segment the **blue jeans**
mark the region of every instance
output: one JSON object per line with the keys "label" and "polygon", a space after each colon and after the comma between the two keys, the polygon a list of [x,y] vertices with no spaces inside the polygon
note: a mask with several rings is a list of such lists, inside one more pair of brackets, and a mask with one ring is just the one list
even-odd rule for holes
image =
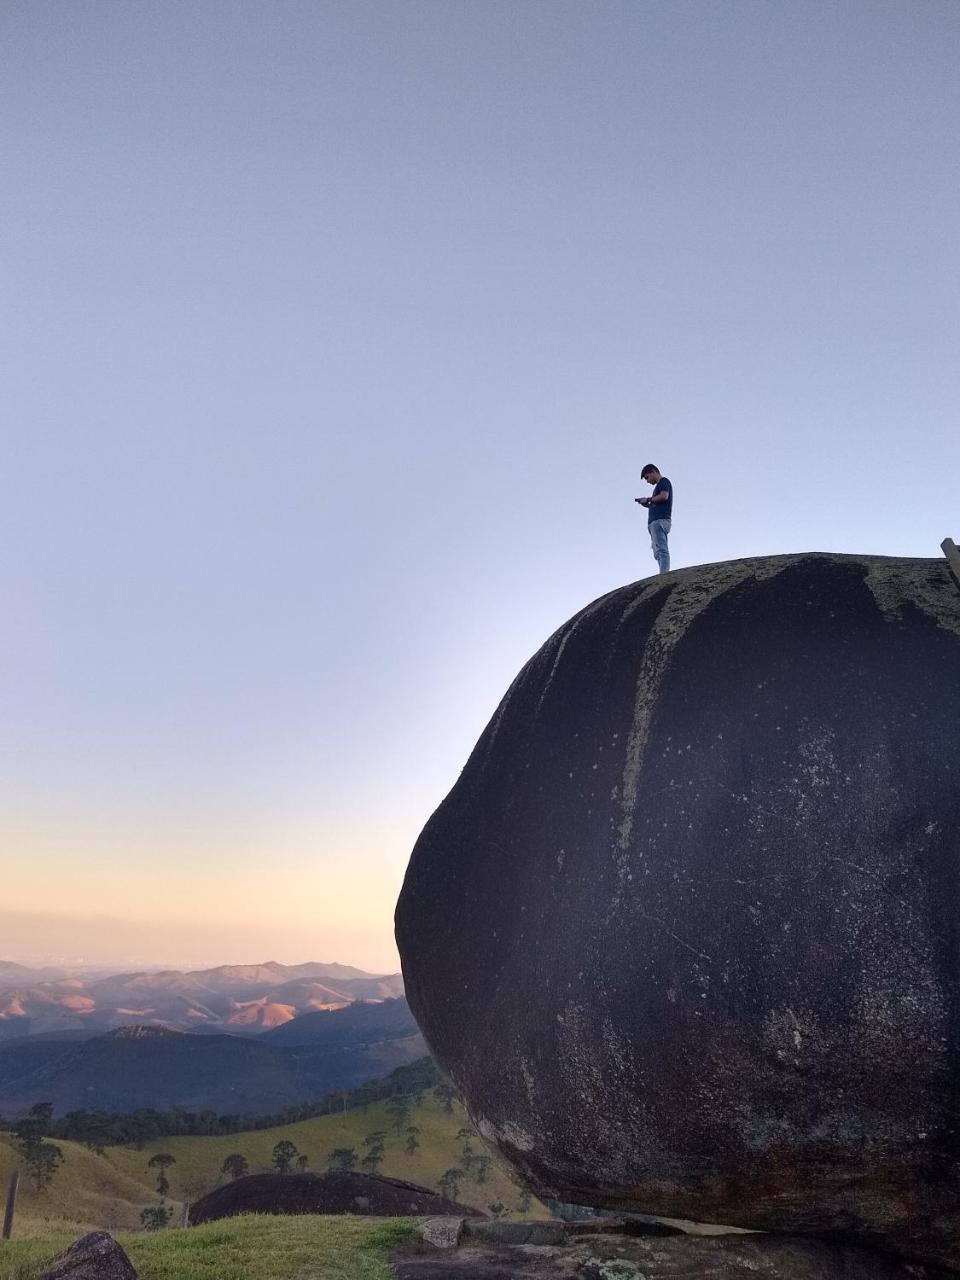
{"label": "blue jeans", "polygon": [[649,522],[648,527],[650,535],[653,555],[658,564],[660,574],[670,571],[670,559],[668,545],[668,537],[671,527],[671,519],[658,519]]}

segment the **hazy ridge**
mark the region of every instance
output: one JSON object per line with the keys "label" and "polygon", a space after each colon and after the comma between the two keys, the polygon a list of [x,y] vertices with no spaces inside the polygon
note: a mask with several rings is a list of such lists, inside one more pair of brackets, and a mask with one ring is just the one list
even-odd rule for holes
{"label": "hazy ridge", "polygon": [[32,968],[0,960],[0,1041],[29,1035],[84,1031],[100,1034],[128,1024],[161,1025],[184,1031],[223,1032],[248,1035],[289,1022],[303,1014],[338,1009],[357,1001],[379,1001],[403,995],[403,982],[400,974],[378,975],[337,963],[225,965],[203,970],[89,974]]}
{"label": "hazy ridge", "polygon": [[266,1036],[217,1034],[195,1035],[159,1026],[125,1026],[102,1035],[30,1036],[0,1042],[0,1113],[15,1116],[40,1100],[52,1102],[58,1114],[77,1109],[117,1112],[149,1108],[208,1109],[226,1113],[259,1114],[274,1112],[316,1097],[332,1089],[352,1087],[423,1057],[428,1051],[403,997],[376,1003],[357,1004],[291,1021],[290,1030],[305,1022],[291,1045],[271,1043]]}
{"label": "hazy ridge", "polygon": [[116,1112],[150,1108],[209,1109],[228,1113],[265,1114],[306,1101],[334,1088],[350,1088],[424,1056],[428,1052],[403,996],[401,974],[379,975],[337,963],[223,965],[208,969],[102,974],[69,973],[0,961],[0,1113],[13,1116],[39,1101],[52,1102],[58,1115],[75,1108]]}

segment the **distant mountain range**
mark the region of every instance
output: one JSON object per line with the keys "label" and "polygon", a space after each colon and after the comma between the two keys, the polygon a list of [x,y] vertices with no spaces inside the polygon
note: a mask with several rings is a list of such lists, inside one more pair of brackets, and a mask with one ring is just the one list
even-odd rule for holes
{"label": "distant mountain range", "polygon": [[7,961],[0,960],[0,989],[9,984],[41,981],[65,976],[65,971],[61,969],[52,967],[34,968]]}
{"label": "distant mountain range", "polygon": [[181,1031],[251,1035],[292,1022],[301,1015],[344,1008],[354,1002],[392,1000],[404,994],[401,974],[376,975],[335,963],[310,963],[288,966],[272,962],[257,965],[223,966],[206,970],[116,974],[109,976],[72,975],[52,969],[38,970],[0,960],[0,1041],[29,1036],[84,1032],[91,1036],[128,1025],[161,1026]]}
{"label": "distant mountain range", "polygon": [[314,1047],[331,1049],[336,1047],[351,1048],[370,1043],[372,1039],[383,1040],[409,1035],[412,1027],[416,1029],[406,1000],[398,998],[377,1003],[357,1002],[340,1010],[333,1016],[325,1012],[308,1013],[262,1034],[260,1038],[263,1042],[282,1048]]}
{"label": "distant mountain range", "polygon": [[0,1042],[0,1113],[12,1118],[40,1100],[52,1102],[57,1114],[79,1109],[125,1112],[143,1108],[205,1110],[234,1114],[264,1114],[313,1099],[334,1088],[350,1088],[425,1056],[428,1052],[404,998],[390,998],[374,1003],[353,1002],[338,1009],[309,1013],[263,1035],[193,1034],[157,1025],[131,1025],[95,1036],[88,1029],[32,1035]]}

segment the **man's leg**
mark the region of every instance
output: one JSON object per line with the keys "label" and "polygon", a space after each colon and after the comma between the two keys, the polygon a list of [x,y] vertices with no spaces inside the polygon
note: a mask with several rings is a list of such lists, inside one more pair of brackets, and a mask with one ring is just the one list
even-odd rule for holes
{"label": "man's leg", "polygon": [[660,574],[670,571],[670,561],[668,543],[668,536],[671,525],[670,520],[655,520],[649,525],[653,554],[658,564]]}

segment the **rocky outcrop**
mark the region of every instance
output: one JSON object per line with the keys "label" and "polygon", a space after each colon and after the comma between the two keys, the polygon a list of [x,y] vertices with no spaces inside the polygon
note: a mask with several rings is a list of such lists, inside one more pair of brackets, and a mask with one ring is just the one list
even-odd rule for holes
{"label": "rocky outcrop", "polygon": [[434,1053],[462,1091],[476,1125],[540,1194],[565,1201],[845,1240],[960,1269],[960,595],[944,561],[799,554],[718,564],[662,575],[603,596],[558,630],[516,678],[453,789],[416,843],[396,913],[408,1001]]}
{"label": "rocky outcrop", "polygon": [[[661,1241],[612,1235],[606,1238],[570,1239],[565,1246],[552,1248],[541,1245],[513,1247],[503,1243],[476,1244],[470,1240],[442,1252],[428,1245],[399,1252],[392,1261],[395,1280],[948,1280],[948,1273],[853,1247],[832,1245],[803,1238],[748,1235],[713,1237],[681,1236]],[[532,1224],[514,1223],[515,1228]]]}
{"label": "rocky outcrop", "polygon": [[53,1259],[40,1280],[137,1280],[137,1273],[124,1250],[108,1232],[96,1231],[81,1237]]}
{"label": "rocky outcrop", "polygon": [[473,1215],[478,1211],[440,1196],[424,1187],[402,1180],[351,1171],[330,1171],[323,1174],[259,1174],[237,1179],[216,1188],[190,1207],[189,1222],[193,1225],[246,1213],[295,1214],[339,1214],[350,1213],[376,1216]]}

